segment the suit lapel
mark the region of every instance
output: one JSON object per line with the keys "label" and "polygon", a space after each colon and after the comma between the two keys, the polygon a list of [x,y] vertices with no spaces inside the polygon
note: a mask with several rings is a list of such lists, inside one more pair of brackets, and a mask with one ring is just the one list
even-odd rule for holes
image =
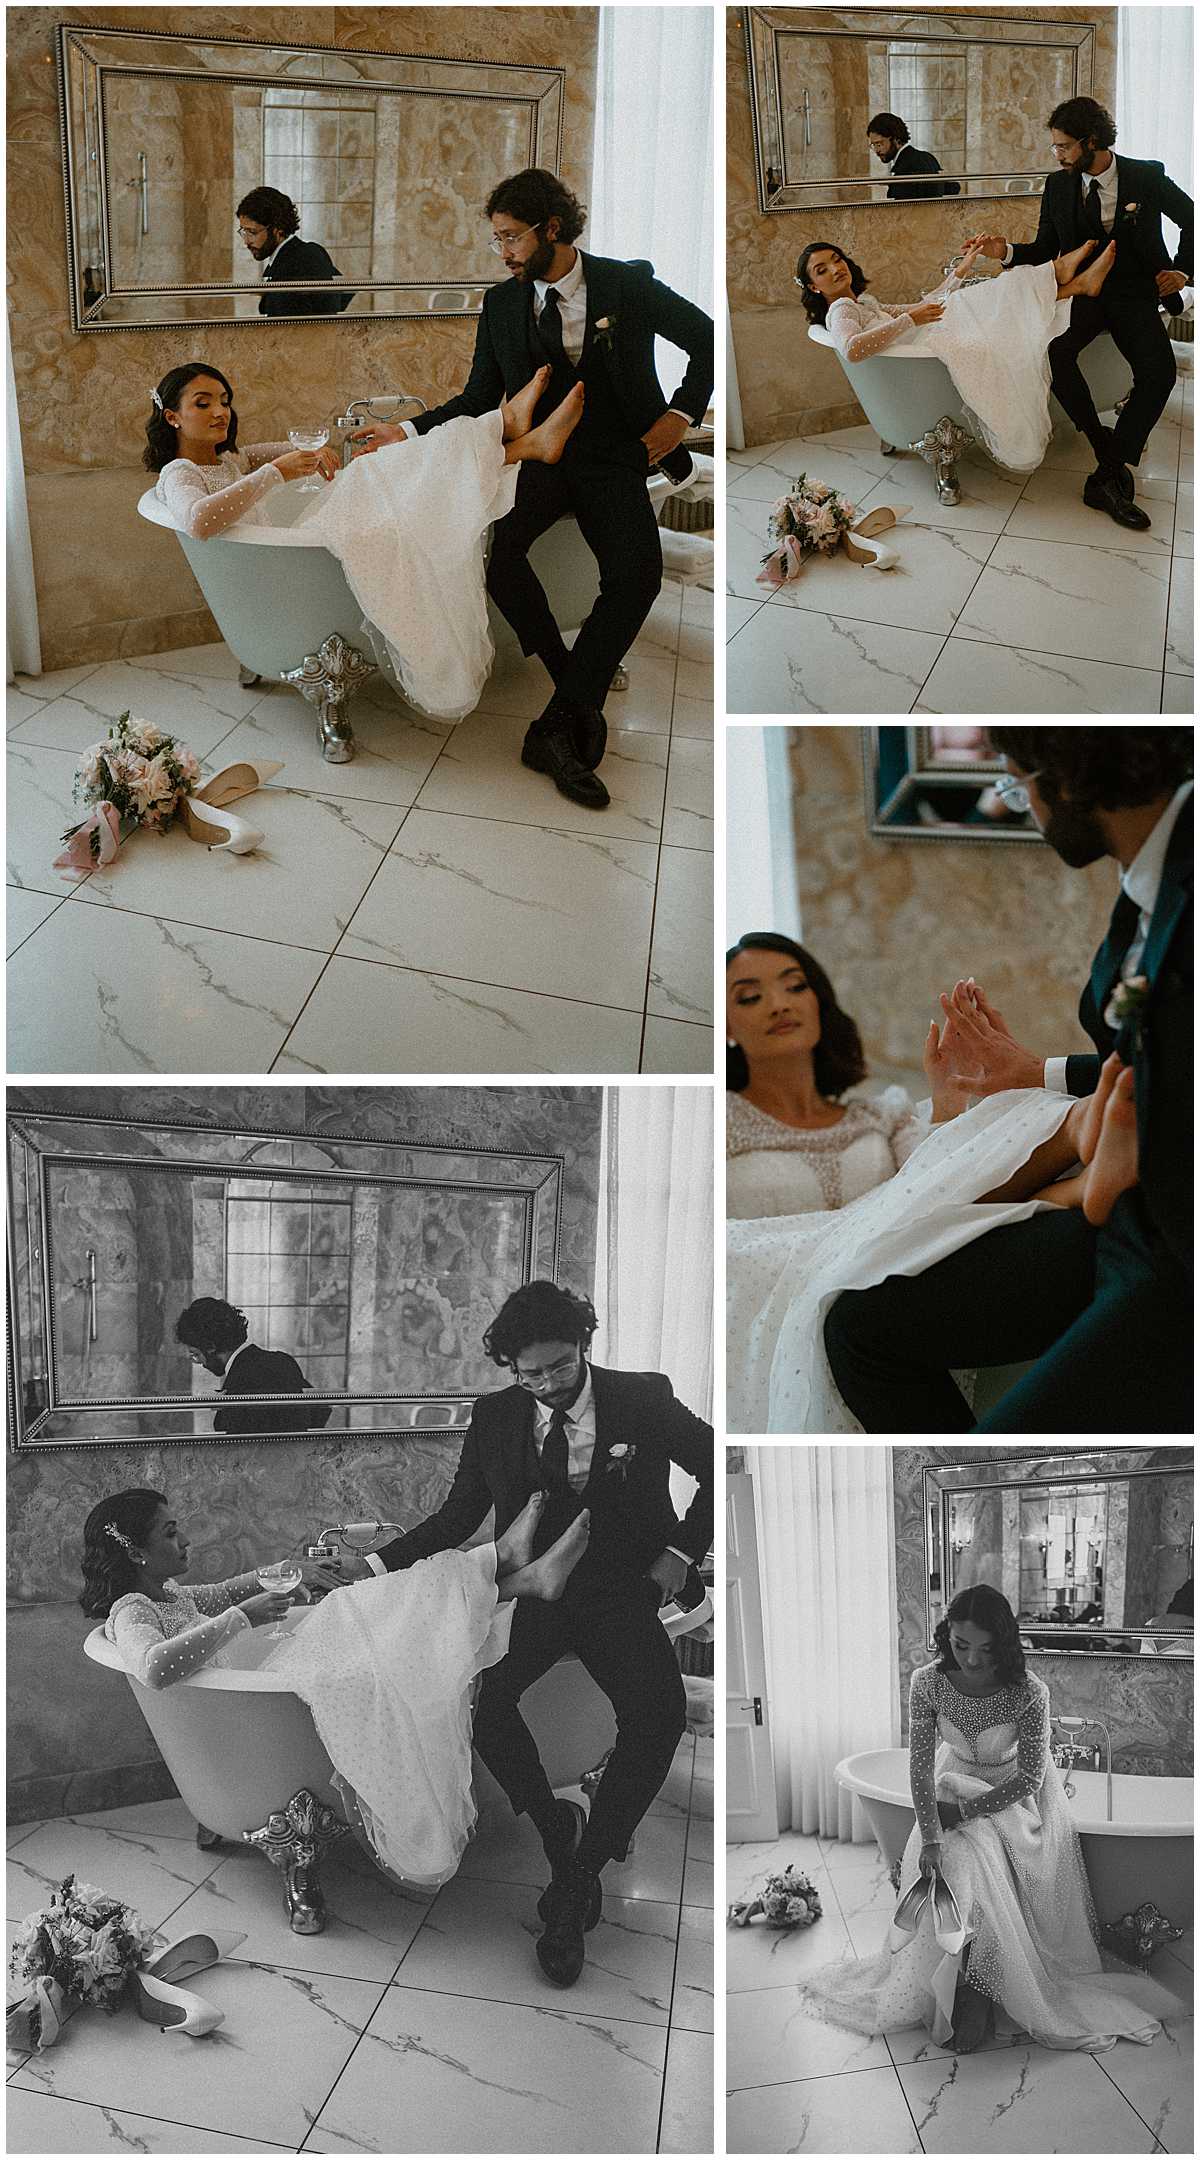
{"label": "suit lapel", "polygon": [[1171,837],[1159,891],[1139,971],[1153,984],[1170,944],[1175,928],[1189,901],[1192,884],[1192,803],[1190,799],[1181,806]]}
{"label": "suit lapel", "polygon": [[618,1436],[613,1427],[613,1407],[607,1371],[591,1367],[595,1435],[586,1492],[590,1492],[604,1475],[611,1447]]}
{"label": "suit lapel", "polygon": [[[586,315],[584,341],[581,356],[581,368],[588,360],[594,343],[597,320],[613,313],[615,279],[611,273],[610,265],[603,258],[594,258],[580,251],[583,264],[586,292]],[[601,348],[607,363],[611,357],[609,340]]]}

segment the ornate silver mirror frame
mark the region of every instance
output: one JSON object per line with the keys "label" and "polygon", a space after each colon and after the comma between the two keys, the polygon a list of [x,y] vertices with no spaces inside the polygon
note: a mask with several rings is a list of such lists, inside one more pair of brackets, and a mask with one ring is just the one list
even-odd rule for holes
{"label": "ornate silver mirror frame", "polygon": [[[474,1397],[500,1379],[481,1349],[481,1332],[504,1297],[530,1278],[557,1276],[564,1165],[562,1156],[257,1132],[236,1133],[186,1124],[37,1112],[8,1118],[9,1401],[11,1449],[18,1451],[187,1443],[234,1444],[252,1433],[213,1430],[213,1411],[229,1403],[269,1403],[281,1413],[277,1430],[252,1429],[255,1440],[342,1439],[354,1433],[384,1440],[466,1424]],[[175,1312],[201,1292],[249,1306],[225,1275],[238,1240],[230,1238],[228,1194],[235,1184],[239,1202],[288,1204],[290,1195],[329,1214],[329,1201],[346,1213],[344,1287],[322,1295],[346,1311],[338,1323],[350,1349],[345,1373],[385,1364],[386,1383],[352,1389],[312,1384],[303,1394],[239,1395],[144,1389],[88,1393],[77,1376],[112,1355],[104,1336],[117,1337],[116,1360],[136,1380],[141,1351],[129,1349],[130,1331],[150,1325],[158,1366],[169,1335],[177,1382],[185,1370],[172,1334]],[[138,1271],[139,1221],[148,1247],[167,1249],[159,1234],[168,1205],[184,1212],[194,1253],[206,1252],[203,1280],[168,1284],[152,1257]],[[473,1231],[491,1263],[451,1267],[442,1250],[460,1252]],[[307,1410],[329,1406],[325,1424],[288,1424],[285,1406],[302,1402]],[[301,1292],[309,1315],[322,1300],[316,1287]],[[369,1285],[355,1310],[356,1278]],[[276,1240],[268,1233],[268,1258],[274,1271]],[[295,1241],[283,1234],[279,1248],[295,1253]]]}
{"label": "ornate silver mirror frame", "polygon": [[[954,1549],[953,1511],[956,1499],[986,1505],[986,1496],[995,1495],[996,1528],[1011,1572],[1011,1533],[1021,1540],[1020,1501],[1086,1487],[1116,1495],[1115,1516],[1100,1539],[1105,1603],[1126,1602],[1125,1574],[1134,1494],[1145,1529],[1153,1506],[1167,1504],[1171,1520],[1155,1534],[1155,1553],[1181,1581],[1190,1576],[1194,1557],[1194,1534],[1191,1504],[1193,1457],[1191,1449],[1119,1447],[985,1459],[930,1466],[923,1471],[927,1644],[934,1647],[934,1631],[954,1590],[946,1558]],[[1194,1639],[1190,1620],[1171,1635],[1130,1621],[1124,1611],[1119,1620],[1020,1620],[1022,1641],[1028,1654],[1141,1656],[1147,1644],[1157,1653],[1192,1659]],[[1019,1612],[1020,1586],[994,1579],[998,1570],[990,1565],[989,1578]],[[1152,1480],[1164,1481],[1161,1496],[1153,1493]],[[1184,1535],[1184,1494],[1188,1502]]]}
{"label": "ornate silver mirror frame", "polygon": [[[937,11],[798,7],[747,7],[745,25],[760,210],[772,213],[889,203],[887,171],[865,175],[832,172],[801,179],[794,168],[802,160],[796,138],[811,145],[812,119],[808,105],[797,107],[787,80],[818,39],[829,48],[851,40],[862,53],[863,109],[855,124],[862,143],[872,110],[865,53],[870,43],[895,39],[918,56],[925,46],[943,49],[952,41],[965,47],[1020,46],[1032,57],[1051,54],[1056,80],[1047,84],[1045,111],[1064,98],[1092,92],[1096,26],[1076,16],[1059,22],[1031,21],[1017,12],[991,16]],[[1047,135],[1045,158],[1015,171],[1002,166],[962,170],[946,165],[946,176],[958,180],[961,193],[980,200],[1038,193],[1051,166]],[[939,182],[905,176],[908,208],[925,183],[934,194]]]}
{"label": "ornate silver mirror frame", "polygon": [[[222,201],[211,250],[239,268],[235,212],[239,196],[266,181],[299,201],[301,154],[272,157],[264,134],[266,105],[319,106],[326,120],[354,120],[358,132],[350,150],[372,149],[371,159],[314,158],[311,165],[339,169],[312,186],[353,197],[366,246],[336,240],[332,253],[350,249],[350,262],[337,284],[276,281],[273,294],[352,291],[345,312],[271,317],[271,321],[330,322],[477,312],[499,269],[487,251],[482,201],[505,172],[534,164],[557,167],[561,154],[565,75],[564,69],[230,39],[63,24],[56,36],[72,323],[76,331],[120,330],[153,324],[260,323],[261,285],[247,256],[245,277],[172,279],[166,258],[147,276],[137,276],[158,182],[137,136],[163,126],[163,106],[170,106],[176,140],[170,159],[174,227],[212,214],[206,199],[219,178],[229,191],[227,231]],[[410,262],[397,259],[406,242],[400,201],[382,196],[377,176],[400,172],[406,131],[418,142],[474,130],[480,170],[461,182],[471,194],[465,232],[456,202],[445,259],[439,262],[437,234],[424,231]],[[231,150],[229,174],[197,173],[188,211],[186,148],[212,139],[201,117],[218,94],[227,102]],[[420,227],[420,204],[414,196],[412,225]],[[236,172],[239,143],[245,171]]]}
{"label": "ornate silver mirror frame", "polygon": [[985,726],[869,726],[862,731],[867,829],[874,836],[890,840],[945,841],[1040,841],[1040,833],[1029,812],[1013,813],[996,796],[993,783],[1004,773],[1003,761],[987,747]]}

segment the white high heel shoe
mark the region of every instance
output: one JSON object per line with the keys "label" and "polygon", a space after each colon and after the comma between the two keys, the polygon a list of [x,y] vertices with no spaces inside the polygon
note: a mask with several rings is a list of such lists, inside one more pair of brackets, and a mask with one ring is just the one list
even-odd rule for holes
{"label": "white high heel shoe", "polygon": [[224,2022],[224,2013],[203,1998],[159,1979],[143,1968],[134,1973],[133,1982],[137,2008],[141,2019],[158,2025],[162,2032],[179,2032],[192,2037],[204,2037]]}
{"label": "white high heel shoe", "polygon": [[139,1970],[165,1982],[176,1982],[208,1968],[231,1955],[246,1939],[246,1933],[209,1929],[192,1932],[169,1942],[149,1957]]}
{"label": "white high heel shoe", "polygon": [[909,512],[910,505],[901,504],[893,506],[881,505],[870,511],[849,531],[842,533],[843,548],[852,561],[859,565],[884,570],[894,567],[899,558],[895,548],[878,544],[874,536],[893,527]]}
{"label": "white high heel shoe", "polygon": [[182,815],[189,837],[212,849],[221,849],[236,855],[252,852],[264,838],[263,832],[226,809],[228,804],[254,792],[282,769],[282,761],[242,761],[222,768],[182,803]]}

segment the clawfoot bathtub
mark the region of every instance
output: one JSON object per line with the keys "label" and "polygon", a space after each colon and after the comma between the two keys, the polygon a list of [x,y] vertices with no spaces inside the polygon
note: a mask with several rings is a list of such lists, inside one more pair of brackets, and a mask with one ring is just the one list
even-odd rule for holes
{"label": "clawfoot bathtub", "polygon": [[[921,456],[933,469],[938,501],[951,507],[961,501],[957,461],[976,439],[947,368],[932,354],[893,347],[868,359],[852,363],[838,356],[852,391],[888,455],[905,448]],[[1096,339],[1080,356],[1080,364],[1099,414],[1110,410],[1130,391],[1132,372],[1107,334]],[[1052,393],[1049,407],[1056,432],[1073,432],[1072,425]],[[807,332],[813,342],[836,351],[833,339],[822,325],[812,324]]]}
{"label": "clawfoot bathtub", "polygon": [[[323,1854],[352,1829],[332,1780],[332,1765],[318,1737],[308,1706],[258,1667],[272,1646],[261,1629],[240,1635],[222,1654],[222,1660],[167,1688],[150,1690],[127,1674],[115,1646],[98,1625],[84,1639],[85,1654],[98,1665],[124,1676],[185,1804],[199,1824],[202,1844],[219,1837],[257,1845],[282,1873],[291,1928],[302,1935],[324,1932],[327,1914],[319,1882]],[[541,1678],[523,1697],[522,1709],[554,1789],[579,1785],[613,1745],[615,1728],[610,1704],[575,1657],[566,1657]],[[671,1636],[691,1633],[712,1617],[709,1599],[687,1614],[667,1607],[662,1622]],[[477,1757],[474,1788],[481,1816],[508,1805]],[[302,1626],[306,1609],[294,1608],[284,1625]]]}

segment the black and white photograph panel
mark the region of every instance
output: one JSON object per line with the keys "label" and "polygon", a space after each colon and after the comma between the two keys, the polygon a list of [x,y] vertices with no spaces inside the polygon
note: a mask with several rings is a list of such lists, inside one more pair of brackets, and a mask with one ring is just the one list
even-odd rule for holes
{"label": "black and white photograph panel", "polygon": [[216,1088],[10,1089],[7,1116],[12,1292],[8,1709],[9,2151],[701,2153],[713,2151],[713,1094],[711,1088]]}
{"label": "black and white photograph panel", "polygon": [[870,1443],[730,1445],[727,1450],[727,2150],[739,2153],[1192,2153],[1193,1878],[1192,1869],[1193,1450],[1126,1445],[1045,1452],[998,1443],[892,1446]]}
{"label": "black and white photograph panel", "polygon": [[736,1433],[1193,1433],[1193,1104],[1192,727],[1155,726],[731,727],[727,733],[727,1424]]}

